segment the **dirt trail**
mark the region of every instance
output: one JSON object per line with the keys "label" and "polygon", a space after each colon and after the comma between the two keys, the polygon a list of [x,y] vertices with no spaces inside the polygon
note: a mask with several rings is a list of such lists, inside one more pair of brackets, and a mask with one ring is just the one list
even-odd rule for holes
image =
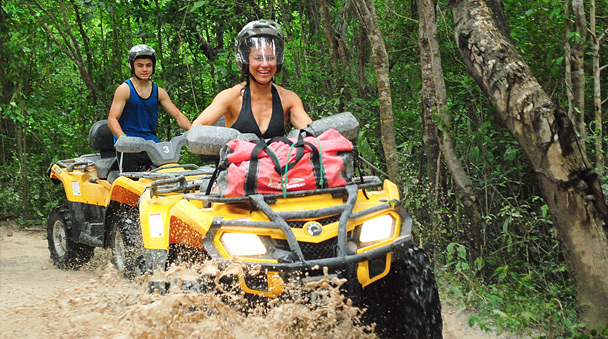
{"label": "dirt trail", "polygon": [[[46,232],[41,229],[29,230],[3,226],[0,229],[0,338],[41,338],[45,337],[68,338],[129,338],[138,337],[161,338],[173,337],[188,338],[269,338],[294,337],[373,338],[374,336],[350,321],[348,315],[307,308],[301,304],[287,303],[264,315],[252,314],[246,317],[223,306],[218,300],[208,296],[180,295],[152,296],[146,293],[143,287],[120,278],[110,263],[110,254],[105,250],[97,249],[92,262],[79,271],[62,271],[52,266],[47,247]],[[444,335],[445,339],[478,338],[495,338],[497,337],[468,327],[466,316],[454,309],[443,305]],[[204,311],[197,305],[209,305]]]}

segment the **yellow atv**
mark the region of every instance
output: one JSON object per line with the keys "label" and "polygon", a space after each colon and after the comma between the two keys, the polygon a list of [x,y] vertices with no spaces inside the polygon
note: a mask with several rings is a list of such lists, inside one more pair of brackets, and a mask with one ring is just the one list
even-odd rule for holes
{"label": "yellow atv", "polygon": [[[441,308],[434,274],[425,253],[412,245],[412,218],[402,209],[397,185],[388,180],[382,181],[376,177],[353,177],[345,186],[274,194],[256,194],[239,197],[225,197],[215,190],[207,189],[208,174],[191,180],[182,174],[159,184],[142,195],[139,204],[141,230],[134,224],[130,234],[142,233],[143,248],[133,248],[134,252],[144,251],[148,267],[166,269],[176,247],[186,248],[221,266],[227,266],[237,261],[249,266],[261,268],[260,273],[254,276],[244,274],[238,277],[240,287],[246,294],[274,298],[279,297],[288,283],[305,285],[328,276],[347,279],[344,289],[345,295],[368,310],[363,316],[378,324],[377,330],[382,336],[406,338],[440,338],[442,331]],[[196,154],[219,154],[222,147],[229,141],[236,138],[251,138],[229,128],[210,126],[196,126],[186,136],[189,151]],[[333,127],[351,140],[358,137],[358,123],[350,113],[344,113],[313,122],[309,129],[316,134]],[[189,193],[187,188],[195,185],[199,184],[199,191]],[[163,290],[167,285],[158,282],[150,286]],[[180,187],[174,186],[180,180]]]}
{"label": "yellow atv", "polygon": [[[211,170],[192,165],[177,165],[181,148],[186,144],[185,136],[178,136],[167,142],[156,143],[135,137],[121,137],[114,146],[113,136],[107,125],[107,121],[103,120],[92,125],[89,134],[89,144],[97,153],[83,155],[74,159],[61,160],[51,164],[48,174],[54,183],[63,185],[67,201],[52,209],[48,217],[47,229],[48,243],[51,257],[55,266],[64,269],[76,269],[90,260],[96,247],[112,247],[114,262],[118,269],[127,277],[134,277],[143,273],[146,269],[143,253],[125,253],[125,249],[135,248],[142,242],[139,227],[138,201],[145,190],[154,187],[155,183],[170,180],[174,177],[193,179]],[[156,167],[148,172],[119,173],[115,150],[130,153],[146,151]]]}

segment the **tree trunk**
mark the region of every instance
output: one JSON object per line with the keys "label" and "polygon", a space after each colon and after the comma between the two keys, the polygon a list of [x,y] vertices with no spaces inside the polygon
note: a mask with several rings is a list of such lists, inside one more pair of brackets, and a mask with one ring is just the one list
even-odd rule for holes
{"label": "tree trunk", "polygon": [[586,42],[586,35],[587,27],[583,0],[572,0],[572,7],[575,20],[576,34],[572,47],[571,70],[572,74],[573,94],[575,108],[574,121],[581,140],[586,141],[585,118],[585,85],[584,58]]}
{"label": "tree trunk", "polygon": [[388,55],[386,51],[384,41],[378,24],[374,0],[364,0],[366,1],[355,0],[354,3],[365,30],[372,49],[372,62],[376,73],[380,111],[381,138],[388,169],[389,179],[396,183],[401,187],[398,168],[393,117]]}
{"label": "tree trunk", "polygon": [[28,203],[29,201],[28,166],[27,131],[27,110],[22,108],[21,109],[24,119],[23,123],[15,123],[15,134],[18,148],[19,164],[19,174],[21,195],[22,209],[22,220],[30,220]]}
{"label": "tree trunk", "polygon": [[590,0],[590,33],[592,37],[593,55],[593,65],[594,93],[595,129],[594,135],[595,139],[596,165],[600,178],[605,174],[604,164],[603,143],[603,121],[602,110],[601,87],[600,51],[600,47],[604,39],[604,32],[598,38],[596,28],[596,11],[595,0]]}
{"label": "tree trunk", "polygon": [[572,57],[572,50],[570,42],[571,29],[570,18],[570,0],[566,0],[564,7],[564,15],[567,20],[565,26],[565,41],[564,45],[565,59],[565,74],[566,94],[568,105],[568,109],[567,114],[570,119],[574,121],[574,100],[572,88],[573,88],[572,79],[571,63]]}
{"label": "tree trunk", "polygon": [[[434,144],[438,141],[438,145],[443,155],[457,187],[458,194],[465,208],[469,222],[467,231],[470,259],[474,261],[482,254],[481,217],[477,199],[473,191],[471,181],[461,164],[459,158],[454,149],[450,133],[451,124],[448,112],[446,87],[443,76],[437,33],[435,6],[435,0],[419,0],[419,40],[421,60],[422,88],[422,110],[425,122],[425,129],[427,152],[429,167],[437,172],[429,172],[429,179],[436,192],[440,193],[441,183],[432,176],[440,170],[439,163]],[[430,240],[435,244],[439,240],[437,232],[432,232],[432,237],[438,238]],[[441,128],[438,128],[433,116],[439,116]],[[442,200],[440,195],[436,195],[438,203]]]}
{"label": "tree trunk", "polygon": [[483,0],[451,0],[450,4],[455,24],[454,33],[467,69],[495,107],[497,117],[510,131],[526,153],[539,178],[545,200],[548,204],[559,240],[574,283],[582,318],[590,328],[604,329],[608,322],[608,249],[607,232],[608,208],[600,187],[599,179],[588,160],[582,144],[570,119],[559,110],[539,84],[515,48],[496,26],[496,18]]}

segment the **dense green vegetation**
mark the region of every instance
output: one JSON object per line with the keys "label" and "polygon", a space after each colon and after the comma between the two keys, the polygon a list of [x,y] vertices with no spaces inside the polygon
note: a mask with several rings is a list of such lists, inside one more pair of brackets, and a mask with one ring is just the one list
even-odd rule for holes
{"label": "dense green vegetation", "polygon": [[[154,47],[159,54],[159,67],[153,79],[167,90],[177,105],[192,121],[219,91],[241,80],[234,58],[233,41],[240,28],[251,19],[268,18],[282,23],[287,35],[286,65],[275,81],[299,94],[313,119],[346,110],[358,117],[362,126],[359,144],[360,155],[372,164],[364,170],[384,177],[384,160],[381,148],[375,73],[370,64],[370,50],[350,1],[289,1],[133,0],[129,1],[95,0],[66,1],[0,0],[0,141],[0,217],[32,225],[41,225],[63,192],[49,181],[46,172],[50,162],[90,152],[87,138],[90,124],[106,118],[114,89],[129,76],[125,55],[133,44],[145,43]],[[534,171],[510,134],[495,122],[492,107],[463,67],[452,33],[452,19],[446,1],[440,1],[437,14],[443,64],[456,150],[472,181],[483,211],[483,256],[473,261],[468,256],[465,217],[448,172],[444,179],[447,194],[440,204],[428,190],[420,112],[420,70],[418,48],[416,1],[380,1],[376,5],[390,61],[392,98],[405,205],[415,217],[417,241],[432,253],[444,296],[476,310],[469,323],[487,330],[523,335],[536,331],[547,337],[583,337],[588,334],[578,317],[573,290]],[[555,103],[567,108],[564,74],[565,17],[562,0],[504,1],[513,40]],[[333,63],[323,26],[322,7],[327,8],[334,41],[345,47]],[[590,159],[595,159],[592,89],[592,80],[588,77],[588,148]],[[599,33],[608,30],[608,0],[596,0]],[[165,140],[180,129],[166,117],[160,120],[160,137]],[[430,231],[439,229],[440,242],[428,243]],[[602,51],[600,65],[608,65],[608,52]],[[608,85],[608,72],[604,71],[601,84]],[[590,57],[585,64],[591,75]],[[606,192],[608,181],[603,177]]]}

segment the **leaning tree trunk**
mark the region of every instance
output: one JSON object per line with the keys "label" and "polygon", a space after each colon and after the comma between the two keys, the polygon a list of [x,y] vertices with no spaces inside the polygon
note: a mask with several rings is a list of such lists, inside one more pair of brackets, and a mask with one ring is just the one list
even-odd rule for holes
{"label": "leaning tree trunk", "polygon": [[498,119],[504,123],[527,154],[539,178],[544,197],[549,207],[575,287],[582,318],[591,328],[604,328],[608,322],[608,243],[606,235],[606,228],[608,217],[608,207],[601,191],[599,179],[588,160],[581,140],[577,138],[575,128],[570,119],[560,111],[541,87],[528,66],[506,36],[497,28],[496,18],[484,0],[451,0],[450,5],[455,21],[454,33],[467,69],[495,107]]}
{"label": "leaning tree trunk", "polygon": [[[470,260],[474,261],[482,255],[481,215],[477,199],[473,191],[471,180],[461,164],[453,144],[450,133],[451,121],[448,113],[447,96],[443,73],[437,33],[435,8],[436,0],[419,0],[420,13],[419,18],[419,40],[421,60],[422,88],[422,108],[423,114],[426,118],[425,134],[429,140],[433,140],[433,133],[436,134],[439,146],[457,187],[458,195],[464,206],[469,221],[467,230]],[[433,114],[438,115],[441,120],[440,129],[431,117]],[[431,125],[433,130],[429,131],[428,125]],[[432,236],[436,237],[437,233],[433,231]],[[437,160],[430,158],[431,163]],[[436,181],[434,185],[440,185]]]}
{"label": "leaning tree trunk", "polygon": [[372,62],[376,73],[380,111],[381,138],[388,169],[389,179],[397,183],[400,183],[396,150],[395,136],[393,118],[392,103],[389,70],[389,62],[383,38],[379,26],[374,1],[372,0],[353,0],[355,6],[360,17],[372,49]]}

